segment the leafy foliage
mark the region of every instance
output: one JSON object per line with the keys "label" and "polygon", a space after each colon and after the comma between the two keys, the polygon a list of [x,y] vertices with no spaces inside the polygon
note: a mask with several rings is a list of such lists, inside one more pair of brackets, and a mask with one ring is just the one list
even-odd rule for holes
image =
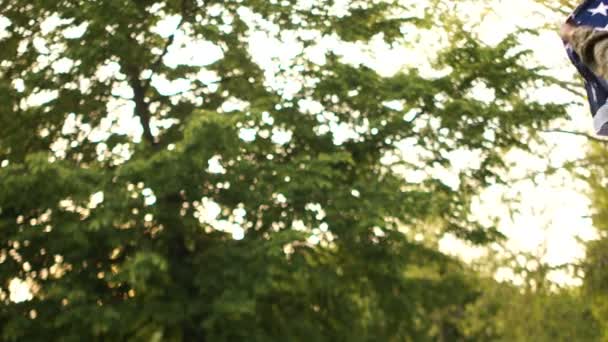
{"label": "leafy foliage", "polygon": [[584,264],[585,278],[583,289],[587,299],[591,302],[591,307],[593,315],[600,324],[604,335],[602,336],[604,340],[608,337],[605,332],[608,325],[606,318],[608,313],[608,293],[606,290],[606,282],[608,275],[606,245],[608,241],[606,237],[607,226],[605,218],[607,214],[606,209],[606,201],[608,197],[605,186],[606,180],[606,156],[604,145],[594,144],[590,150],[586,159],[586,163],[589,167],[585,178],[589,184],[592,190],[590,196],[592,201],[593,213],[592,217],[594,225],[598,231],[598,239],[587,243],[587,252]]}
{"label": "leafy foliage", "polygon": [[[464,337],[451,315],[476,299],[475,285],[459,263],[405,234],[431,225],[439,238],[449,231],[478,245],[497,240],[501,234],[470,219],[470,200],[484,188],[501,180],[501,154],[512,148],[526,148],[526,141],[550,120],[565,114],[561,107],[533,102],[522,91],[543,76],[522,66],[526,52],[511,53],[517,45],[511,36],[496,47],[486,46],[451,21],[442,29],[451,42],[437,57],[435,68],[449,71],[438,77],[427,77],[413,67],[388,77],[365,65],[352,63],[338,48],[324,50],[320,61],[309,53],[331,38],[337,46],[350,42],[365,47],[375,38],[397,45],[409,44],[407,27],[427,28],[440,17],[433,11],[416,17],[413,6],[394,1],[321,1],[77,0],[16,0],[2,6],[0,14],[8,24],[0,48],[0,236],[1,284],[0,337],[6,341],[41,340],[226,341],[311,340],[394,341],[457,340]],[[265,65],[252,56],[261,34],[283,43],[292,38],[296,50],[291,59]],[[436,171],[451,168],[451,154],[465,150],[478,154],[480,162],[460,170],[457,184],[448,184]],[[16,303],[8,298],[8,287],[14,279],[29,280],[33,299]],[[493,91],[494,99],[488,103],[475,98],[474,88],[481,85]],[[197,54],[220,53],[212,62],[205,56],[173,60],[189,53],[188,46],[199,46]],[[403,175],[414,171],[426,174],[421,181]],[[158,29],[176,22],[171,33]]]}

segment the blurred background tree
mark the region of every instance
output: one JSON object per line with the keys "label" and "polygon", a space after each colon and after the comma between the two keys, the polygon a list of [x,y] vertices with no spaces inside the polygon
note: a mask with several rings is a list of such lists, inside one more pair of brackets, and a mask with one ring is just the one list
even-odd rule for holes
{"label": "blurred background tree", "polygon": [[[0,37],[0,242],[0,337],[7,341],[69,340],[156,341],[434,341],[521,340],[528,332],[556,336],[557,325],[573,323],[566,314],[547,331],[532,323],[513,332],[508,319],[535,298],[528,318],[541,320],[544,306],[564,311],[579,297],[499,284],[438,250],[436,241],[448,233],[472,244],[483,245],[503,239],[495,227],[477,222],[471,215],[471,200],[487,187],[504,182],[503,154],[513,149],[530,150],[529,142],[554,119],[565,117],[565,106],[538,102],[525,95],[528,90],[555,84],[540,68],[525,65],[529,50],[522,50],[515,34],[494,45],[484,44],[451,13],[453,1],[438,1],[423,5],[399,1],[133,0],[77,1],[13,1],[2,2],[0,13],[5,30]],[[387,76],[351,57],[371,50],[378,42],[415,50],[434,44],[418,34],[425,30],[442,38],[438,55],[429,57],[437,74],[428,77],[415,66]],[[458,169],[455,182],[446,182],[437,171],[451,166],[453,153],[474,152],[477,161]],[[281,49],[278,57],[264,63],[254,56],[258,50]],[[481,87],[492,92],[492,101],[479,100],[475,91]]]}
{"label": "blurred background tree", "polygon": [[[601,328],[598,319],[593,316],[591,303],[582,293],[581,288],[565,286],[550,279],[550,273],[558,270],[577,269],[581,266],[576,264],[553,266],[546,262],[546,250],[541,249],[536,253],[513,253],[504,249],[499,253],[495,253],[476,262],[473,268],[480,279],[478,286],[480,295],[475,302],[467,306],[466,313],[460,321],[460,330],[473,341],[593,341],[601,341]],[[503,271],[510,273],[506,281],[498,282],[493,276]],[[567,274],[576,274],[580,273],[575,271]]]}
{"label": "blurred background tree", "polygon": [[600,323],[604,341],[608,339],[608,294],[607,290],[608,270],[608,256],[606,247],[608,246],[608,227],[606,219],[608,212],[608,192],[606,188],[608,172],[608,155],[606,151],[606,143],[594,143],[589,150],[588,157],[582,162],[582,166],[588,170],[580,175],[588,181],[592,190],[590,195],[594,209],[592,217],[595,226],[598,231],[598,238],[587,243],[587,254],[583,264],[583,268],[585,272],[583,292],[587,300],[591,303],[591,307],[594,318]]}

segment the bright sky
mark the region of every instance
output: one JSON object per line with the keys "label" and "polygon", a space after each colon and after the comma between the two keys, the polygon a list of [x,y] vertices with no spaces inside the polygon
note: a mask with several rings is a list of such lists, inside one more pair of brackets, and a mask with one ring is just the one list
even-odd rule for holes
{"label": "bright sky", "polygon": [[[578,239],[586,240],[595,237],[590,218],[590,203],[585,193],[587,187],[583,182],[574,180],[565,170],[547,178],[542,176],[530,180],[528,175],[543,170],[548,166],[558,166],[569,160],[579,159],[584,156],[586,145],[585,138],[559,133],[545,133],[548,146],[533,146],[542,158],[533,157],[517,150],[507,156],[507,160],[514,165],[510,174],[513,179],[523,179],[510,188],[494,187],[483,193],[473,209],[481,219],[490,219],[487,213],[501,218],[500,229],[510,238],[506,246],[512,251],[525,251],[541,254],[546,262],[557,265],[573,261],[585,256]],[[496,0],[491,4],[492,9],[480,24],[479,1],[454,1],[454,11],[469,19],[485,43],[492,44],[497,43],[516,28],[536,28],[548,23],[554,24],[555,30],[544,31],[540,36],[526,35],[521,38],[522,46],[534,51],[534,62],[541,63],[549,69],[548,73],[562,79],[571,79],[574,71],[566,57],[561,41],[556,32],[558,26],[564,19],[527,0]],[[420,33],[420,43],[413,49],[406,47],[388,47],[379,40],[372,42],[371,49],[366,49],[360,45],[339,43],[331,38],[322,39],[320,45],[325,48],[339,47],[339,52],[354,64],[362,63],[374,68],[384,75],[390,75],[406,67],[417,67],[423,75],[432,76],[438,74],[429,65],[429,59],[440,47],[437,42],[442,41],[431,32]],[[532,97],[540,101],[565,103],[578,100],[582,105],[570,107],[570,119],[555,123],[554,127],[567,130],[589,132],[592,126],[591,117],[585,103],[558,87],[530,93]],[[288,60],[292,57],[284,51],[298,51],[297,46],[270,40],[260,34],[252,51],[254,56],[261,65],[268,64],[273,57],[282,60]],[[446,237],[440,245],[444,251],[457,254],[469,261],[482,254],[484,250],[469,248],[453,237]],[[475,156],[466,153],[454,154],[455,167],[475,161]],[[551,276],[558,282],[571,282],[571,278],[561,273],[556,273]],[[505,206],[503,198],[515,198],[519,196],[520,200],[510,207]],[[437,170],[438,174],[443,174],[447,184],[453,181],[453,173]],[[348,131],[337,128],[338,135],[349,136]],[[481,88],[478,92],[479,98],[488,97]],[[409,178],[416,176],[409,173]]]}
{"label": "bright sky", "polygon": [[[507,246],[514,251],[518,250],[544,254],[544,260],[555,265],[573,261],[584,256],[584,251],[576,238],[587,240],[596,237],[590,218],[590,202],[586,195],[587,187],[583,182],[573,179],[566,170],[549,177],[537,177],[535,184],[527,175],[532,171],[542,171],[547,165],[558,166],[568,160],[575,160],[583,157],[587,147],[585,138],[559,133],[545,133],[545,137],[550,147],[535,146],[545,158],[541,159],[518,152],[511,153],[506,159],[515,165],[511,172],[513,179],[525,179],[508,188],[495,187],[485,192],[481,197],[476,209],[481,217],[486,212],[500,213],[501,221],[501,230],[510,237]],[[530,0],[496,0],[493,11],[479,27],[482,39],[489,43],[496,42],[515,27],[530,28],[537,27],[546,23],[553,24],[556,29],[564,19],[533,4]],[[522,41],[524,46],[533,50],[537,61],[542,61],[552,75],[566,80],[571,79],[574,70],[567,59],[560,39],[555,31],[545,31],[540,37],[526,36]],[[553,126],[565,130],[591,132],[592,122],[585,102],[578,106],[572,106],[569,111],[571,118]],[[560,89],[547,89],[533,94],[536,99],[565,103],[574,100],[582,101]],[[512,216],[508,208],[500,202],[502,195],[510,198],[519,194],[522,200],[513,207],[519,211]],[[481,251],[472,249],[460,249],[459,253],[464,255],[466,259],[475,257]],[[553,273],[552,277],[555,281],[570,283],[574,282],[562,273]],[[458,244],[448,239],[443,246],[447,249]]]}

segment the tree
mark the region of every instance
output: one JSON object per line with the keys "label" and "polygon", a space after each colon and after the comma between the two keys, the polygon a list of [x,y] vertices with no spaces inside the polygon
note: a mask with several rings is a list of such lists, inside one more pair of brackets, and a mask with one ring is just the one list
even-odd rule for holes
{"label": "tree", "polygon": [[604,333],[603,340],[608,338],[606,333],[608,326],[608,293],[606,287],[606,281],[608,278],[607,257],[606,248],[608,241],[606,234],[608,227],[606,224],[606,202],[608,195],[606,191],[607,161],[607,155],[605,149],[605,144],[595,143],[591,146],[584,164],[587,168],[587,172],[583,176],[589,185],[593,211],[592,216],[593,223],[598,233],[598,239],[586,243],[586,255],[583,266],[585,276],[583,289],[587,299],[591,303],[591,307],[594,318],[598,321]]}
{"label": "tree", "polygon": [[[550,279],[551,271],[569,271],[572,277],[577,277],[578,264],[570,264],[554,266],[546,263],[546,249],[542,246],[536,253],[512,253],[505,249],[491,254],[484,260],[479,261],[472,274],[478,278],[478,289],[480,296],[473,302],[467,305],[465,313],[459,323],[459,330],[472,341],[600,341],[602,330],[598,320],[593,316],[591,304],[582,293],[581,287],[566,286]],[[500,282],[493,277],[501,269],[513,274]]]}
{"label": "tree", "polygon": [[[537,68],[528,69],[514,35],[495,46],[484,45],[444,11],[442,1],[417,16],[416,6],[393,1],[348,1],[344,2],[172,0],[32,1],[14,0],[0,6],[6,32],[1,37],[0,220],[2,305],[0,309],[0,332],[3,340],[160,340],[165,341],[298,340],[456,340],[459,332],[432,318],[474,300],[475,292],[470,282],[458,275],[459,263],[403,233],[431,226],[439,237],[448,232],[478,244],[496,240],[501,234],[470,219],[470,199],[486,187],[501,181],[501,154],[513,148],[527,149],[527,141],[551,119],[565,115],[563,107],[531,101],[523,90],[548,82]],[[387,77],[366,65],[353,63],[337,48],[322,49],[322,41],[365,47],[378,39],[395,46],[413,44],[416,30],[430,29],[433,23],[442,23],[432,29],[450,39],[434,61],[436,70],[447,70],[443,76],[426,77],[413,67]],[[264,65],[252,57],[252,51],[264,36],[296,47],[290,60]],[[450,169],[452,153],[471,150],[480,160],[458,171],[458,182],[449,184],[433,170]],[[11,302],[8,288],[19,280],[29,283],[32,300]],[[491,103],[475,99],[474,88],[484,86],[494,94]],[[201,46],[190,61],[171,57],[187,55],[189,46]],[[422,180],[407,179],[407,170],[426,174]],[[217,60],[205,62],[217,50]]]}

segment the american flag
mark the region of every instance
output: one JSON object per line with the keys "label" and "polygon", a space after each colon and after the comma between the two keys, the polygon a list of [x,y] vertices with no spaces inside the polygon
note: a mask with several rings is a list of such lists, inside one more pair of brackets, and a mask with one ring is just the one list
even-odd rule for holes
{"label": "american flag", "polygon": [[[592,72],[589,68],[582,63],[580,58],[569,45],[565,46],[570,59],[585,81],[585,86],[588,96],[591,112],[594,117],[594,126],[598,134],[603,135],[608,135],[608,126],[604,128],[604,124],[608,123],[608,82]],[[595,27],[597,29],[608,30],[608,0],[586,0],[569,16],[568,21],[578,26],[582,25]]]}

